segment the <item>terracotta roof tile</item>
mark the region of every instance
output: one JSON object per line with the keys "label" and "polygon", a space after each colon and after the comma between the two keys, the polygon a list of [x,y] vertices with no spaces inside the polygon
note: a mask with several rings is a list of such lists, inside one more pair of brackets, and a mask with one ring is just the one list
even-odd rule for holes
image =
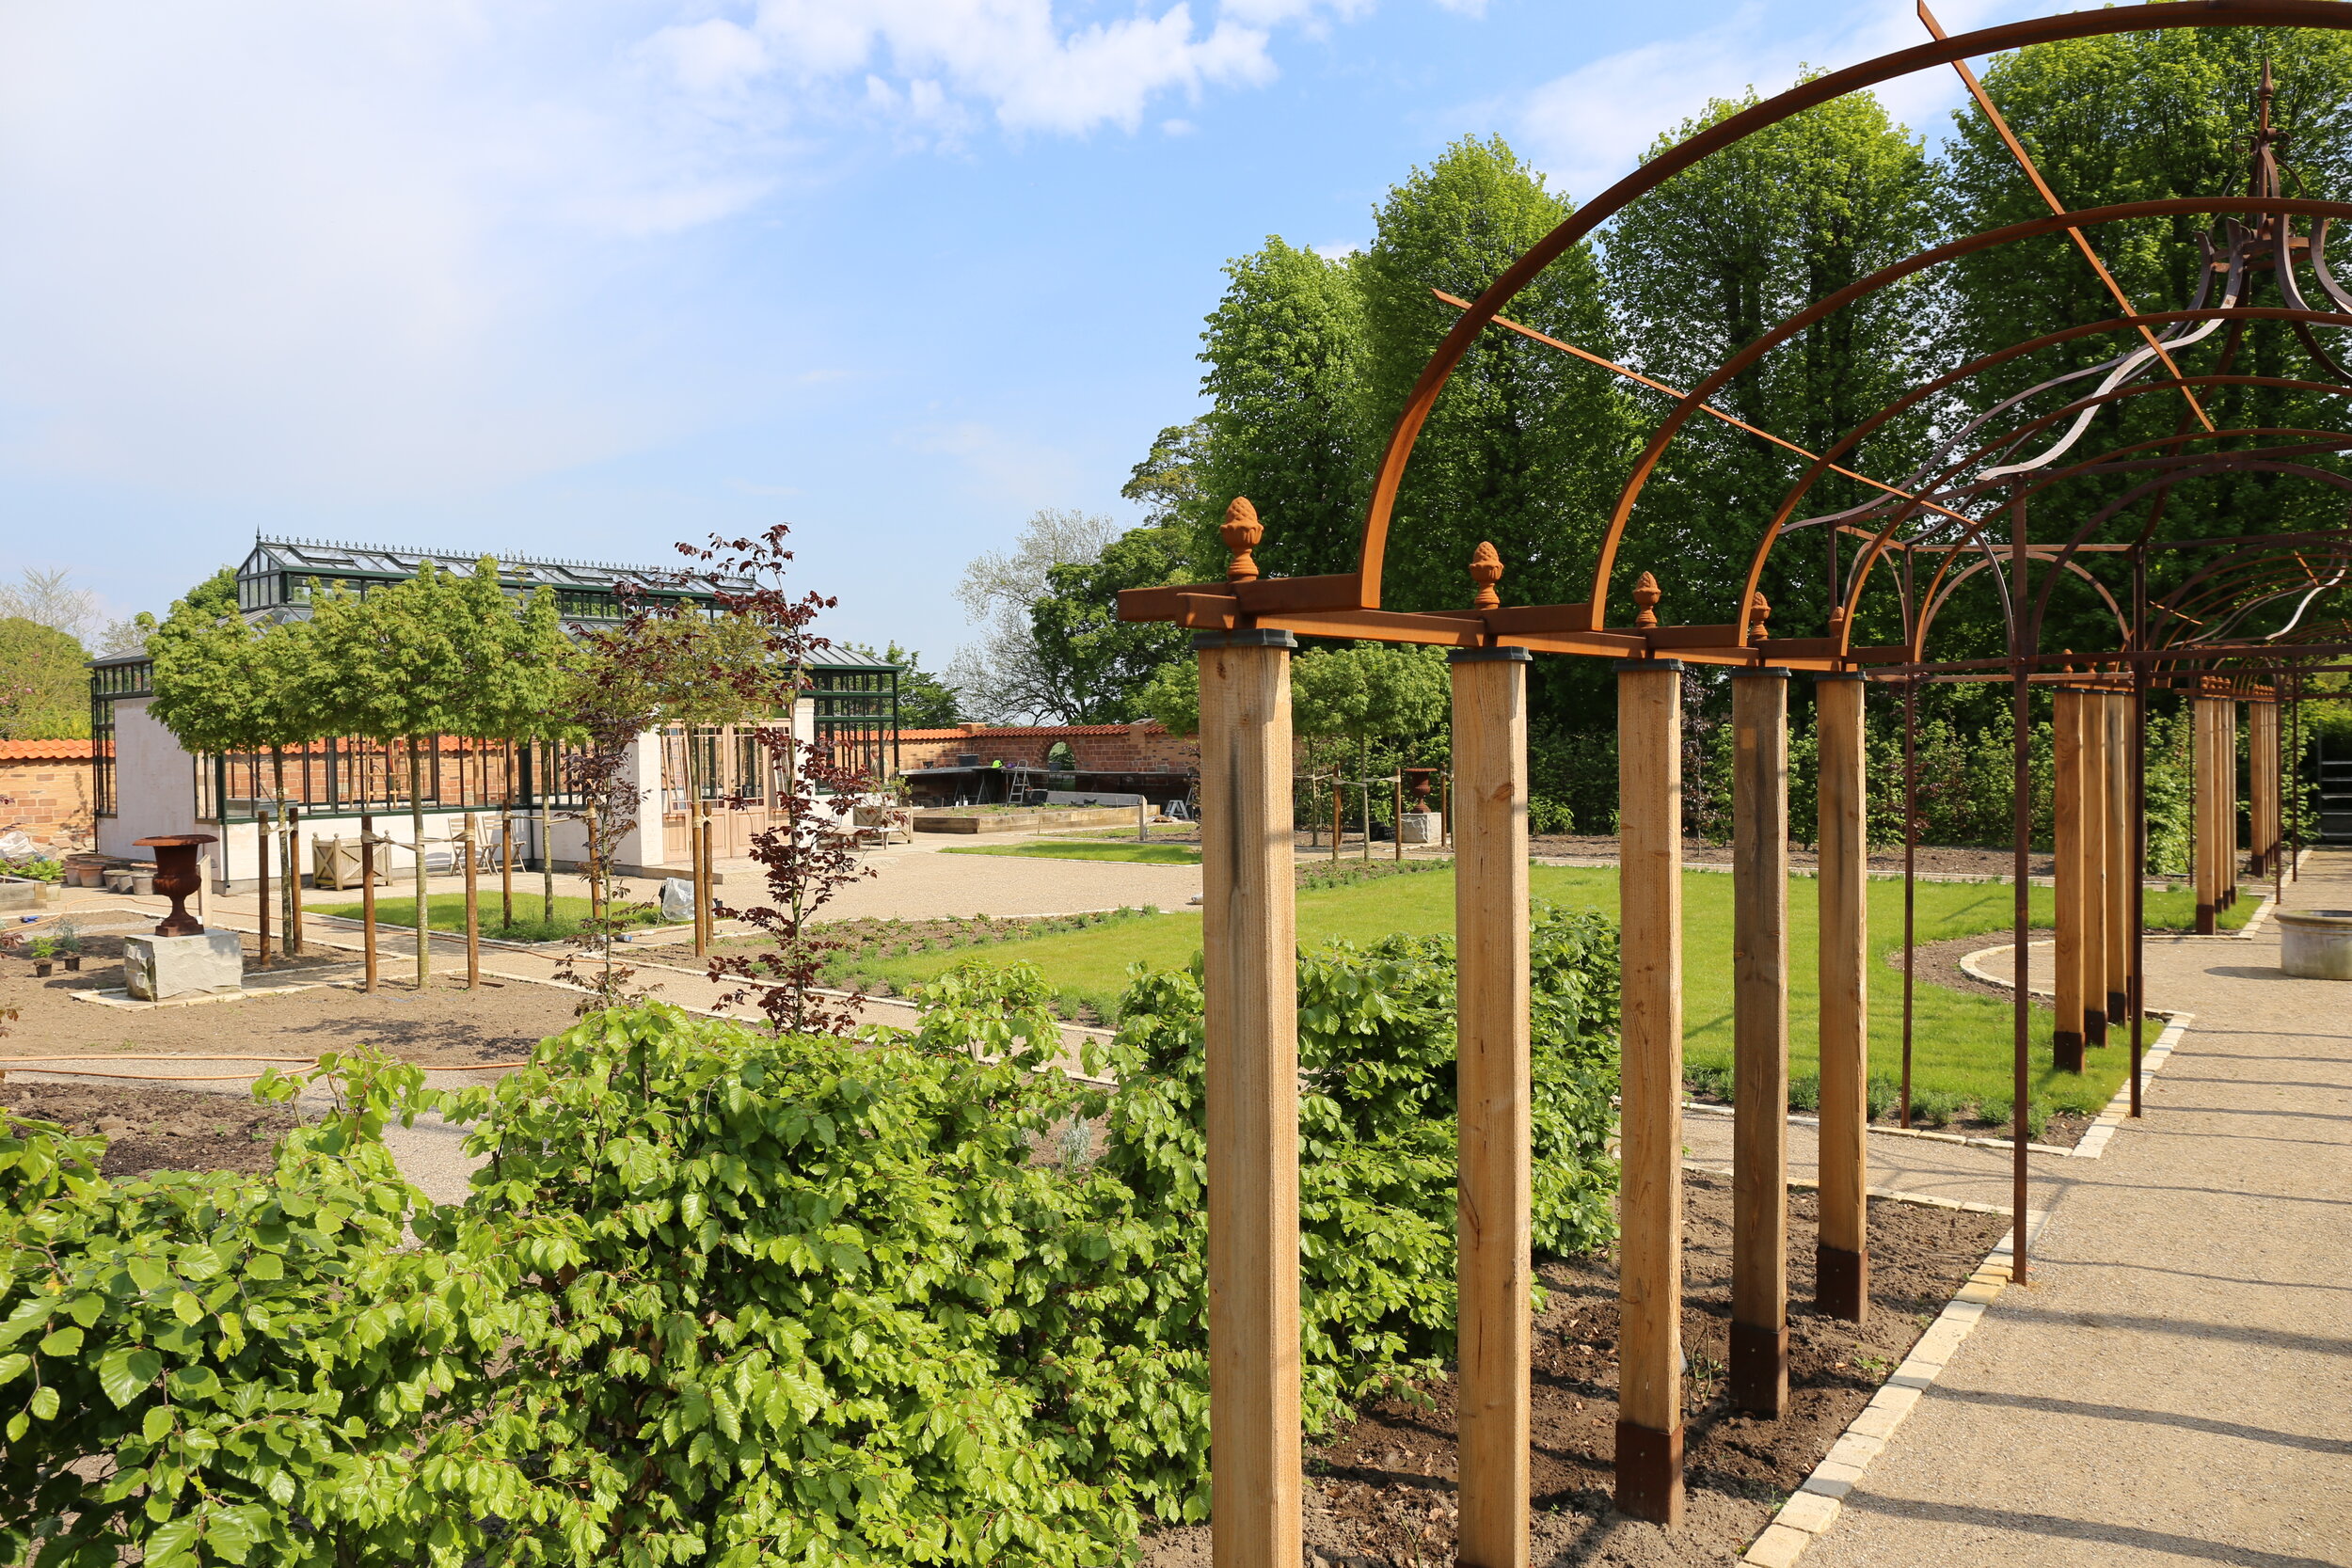
{"label": "terracotta roof tile", "polygon": [[93,755],[93,743],[87,739],[42,739],[39,740],[0,740],[0,760],[39,759],[62,759],[87,760]]}

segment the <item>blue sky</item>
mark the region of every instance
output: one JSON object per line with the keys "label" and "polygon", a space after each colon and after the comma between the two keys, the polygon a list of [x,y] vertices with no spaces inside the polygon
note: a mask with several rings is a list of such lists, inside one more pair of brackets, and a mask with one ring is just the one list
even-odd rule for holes
{"label": "blue sky", "polygon": [[[66,566],[117,615],[165,604],[263,531],[636,562],[668,560],[670,541],[793,523],[805,585],[840,595],[834,636],[915,646],[935,668],[970,634],[950,594],[961,566],[1046,505],[1131,515],[1116,492],[1155,432],[1198,411],[1198,335],[1228,260],[1273,234],[1324,247],[1361,243],[1385,188],[1459,135],[1501,133],[1581,199],[1712,95],[1785,87],[1803,65],[1844,65],[1921,37],[1908,1],[1608,4],[1440,0],[214,0],[205,4],[0,1],[0,576]],[[1947,72],[1886,95],[1909,124],[1938,135],[1960,91]],[[1950,0],[1938,13],[1953,31],[2062,7]]]}

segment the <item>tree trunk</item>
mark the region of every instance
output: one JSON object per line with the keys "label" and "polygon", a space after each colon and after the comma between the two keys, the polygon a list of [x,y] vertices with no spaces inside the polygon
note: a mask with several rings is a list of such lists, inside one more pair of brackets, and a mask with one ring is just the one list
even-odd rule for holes
{"label": "tree trunk", "polygon": [[[541,827],[543,924],[551,927],[553,923],[554,876],[552,865],[552,839],[553,816],[551,800],[555,771],[553,742],[549,742],[543,777],[539,782]],[[538,760],[534,747],[534,763]]]}
{"label": "tree trunk", "polygon": [[1359,784],[1360,799],[1360,815],[1363,833],[1362,859],[1368,862],[1372,859],[1372,824],[1370,813],[1369,765],[1369,738],[1359,741]]}
{"label": "tree trunk", "polygon": [[428,988],[430,973],[429,909],[422,819],[421,739],[413,736],[409,737],[409,790],[411,797],[412,840],[414,866],[413,887],[416,903],[416,982],[419,991]]}
{"label": "tree trunk", "polygon": [[515,815],[515,789],[516,747],[510,741],[507,751],[505,776],[504,807],[501,814],[500,831],[501,886],[501,931],[509,931],[514,924],[513,900],[513,878],[514,861],[512,838]]}
{"label": "tree trunk", "polygon": [[283,782],[283,747],[272,745],[274,812],[273,822],[280,872],[281,947],[288,958],[301,954],[298,878],[293,861],[293,839],[286,828],[286,793]]}

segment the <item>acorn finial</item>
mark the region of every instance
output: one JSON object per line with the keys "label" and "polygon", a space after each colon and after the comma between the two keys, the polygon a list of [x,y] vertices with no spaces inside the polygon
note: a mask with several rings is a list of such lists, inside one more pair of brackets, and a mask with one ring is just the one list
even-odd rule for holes
{"label": "acorn finial", "polygon": [[1494,588],[1503,574],[1503,567],[1498,552],[1490,542],[1483,542],[1478,545],[1470,561],[1468,570],[1475,588],[1472,608],[1481,610],[1500,608],[1500,599]]}
{"label": "acorn finial", "polygon": [[1760,645],[1769,638],[1768,624],[1771,614],[1771,608],[1764,594],[1759,591],[1751,594],[1748,640],[1752,645]]}
{"label": "acorn finial", "polygon": [[1230,581],[1251,581],[1259,578],[1260,573],[1251,552],[1263,537],[1263,530],[1254,507],[1247,498],[1236,497],[1228,506],[1220,531],[1221,540],[1232,555],[1227,576]]}
{"label": "acorn finial", "polygon": [[1638,610],[1634,623],[1635,629],[1647,629],[1656,627],[1660,624],[1654,609],[1662,597],[1662,593],[1653,574],[1645,570],[1638,578],[1632,595]]}

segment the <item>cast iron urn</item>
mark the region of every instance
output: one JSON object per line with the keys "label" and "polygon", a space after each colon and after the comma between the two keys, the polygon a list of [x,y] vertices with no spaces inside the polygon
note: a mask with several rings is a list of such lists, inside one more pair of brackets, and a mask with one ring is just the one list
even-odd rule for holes
{"label": "cast iron urn", "polygon": [[171,899],[171,910],[153,934],[166,937],[201,934],[206,928],[184,910],[184,900],[200,889],[198,851],[201,846],[217,842],[216,835],[196,833],[148,837],[135,841],[136,846],[154,848],[156,868],[153,883],[155,891]]}

